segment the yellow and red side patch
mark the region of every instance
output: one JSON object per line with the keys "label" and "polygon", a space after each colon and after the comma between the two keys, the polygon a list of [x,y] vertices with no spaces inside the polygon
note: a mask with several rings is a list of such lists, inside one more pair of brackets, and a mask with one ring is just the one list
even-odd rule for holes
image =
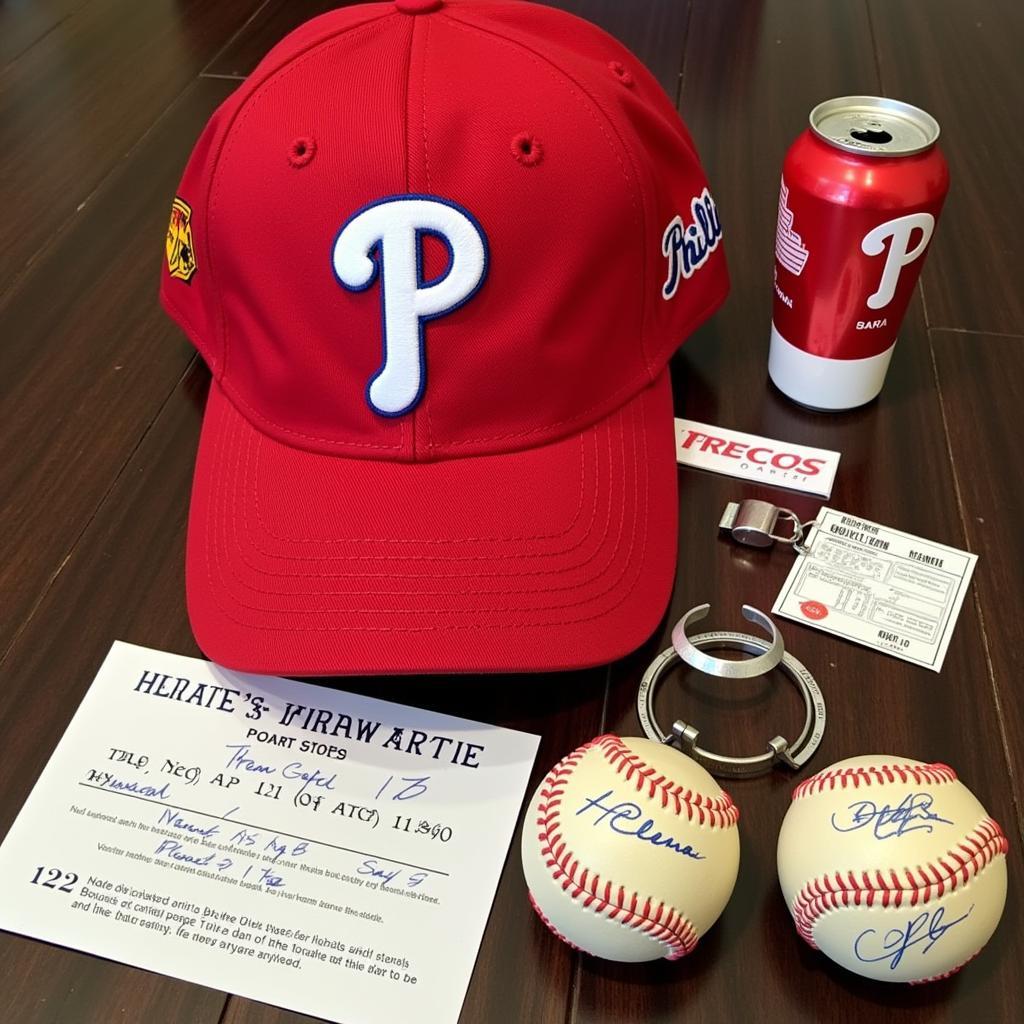
{"label": "yellow and red side patch", "polygon": [[174,198],[166,240],[166,256],[170,276],[189,283],[197,268],[195,258],[191,225],[191,207],[179,197]]}

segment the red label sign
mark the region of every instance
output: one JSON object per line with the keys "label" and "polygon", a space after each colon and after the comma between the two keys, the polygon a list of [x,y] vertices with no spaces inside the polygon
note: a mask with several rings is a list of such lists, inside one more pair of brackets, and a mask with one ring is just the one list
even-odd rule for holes
{"label": "red label sign", "polygon": [[800,603],[801,612],[809,619],[817,621],[826,618],[828,614],[828,610],[826,606],[817,601],[809,600]]}

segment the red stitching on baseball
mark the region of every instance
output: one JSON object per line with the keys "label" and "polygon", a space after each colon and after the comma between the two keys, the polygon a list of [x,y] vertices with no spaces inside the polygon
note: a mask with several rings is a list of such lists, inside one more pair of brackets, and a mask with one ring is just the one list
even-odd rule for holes
{"label": "red stitching on baseball", "polygon": [[858,788],[862,785],[893,783],[898,778],[904,784],[911,778],[917,785],[946,783],[957,781],[957,775],[951,767],[940,762],[924,765],[900,764],[856,767],[823,771],[807,779],[796,787],[792,795],[792,800],[838,788]]}
{"label": "red stitching on baseball", "polygon": [[[985,818],[957,847],[966,855],[962,858],[952,849],[936,862],[918,867],[919,878],[915,878],[914,869],[905,867],[906,884],[902,884],[897,872],[892,869],[888,882],[883,871],[863,871],[859,880],[853,872],[824,875],[807,883],[795,898],[791,911],[799,933],[812,948],[818,948],[812,938],[815,924],[827,912],[849,906],[873,906],[876,899],[884,906],[900,907],[906,902],[913,908],[966,884],[996,857],[1008,853],[1008,842],[999,825],[992,818]],[[955,868],[944,863],[945,857],[957,862]]]}
{"label": "red stitching on baseball", "polygon": [[636,790],[640,792],[646,789],[649,799],[661,798],[662,807],[667,807],[671,801],[677,815],[685,814],[689,820],[697,820],[699,824],[708,824],[712,827],[731,827],[737,823],[740,811],[724,791],[720,797],[711,797],[696,793],[679,785],[674,785],[661,774],[652,779],[655,769],[631,752],[620,737],[608,734],[595,739],[580,750],[597,747],[606,759],[627,782],[633,781]]}
{"label": "red stitching on baseball", "polygon": [[575,950],[583,952],[580,947],[575,944],[557,929],[539,906],[534,897],[532,891],[528,890],[528,898],[533,908],[544,924],[555,936]]}
{"label": "red stitching on baseball", "polygon": [[[590,741],[562,759],[543,779],[536,819],[541,854],[554,879],[571,898],[580,901],[583,907],[631,929],[635,929],[668,946],[667,960],[679,959],[692,951],[699,938],[692,924],[679,913],[662,902],[655,904],[649,896],[638,910],[639,893],[628,893],[625,887],[583,868],[566,845],[560,832],[560,805],[573,771],[589,750],[596,749],[629,781],[635,777],[637,792],[646,788],[650,798],[660,797],[663,808],[672,800],[677,814],[713,827],[727,827],[736,824],[739,812],[726,793],[717,798],[703,796],[674,785],[662,775],[650,780],[655,770],[631,753],[619,737],[607,734]],[[580,949],[555,928],[530,893],[530,901],[543,922],[553,933],[575,949]]]}

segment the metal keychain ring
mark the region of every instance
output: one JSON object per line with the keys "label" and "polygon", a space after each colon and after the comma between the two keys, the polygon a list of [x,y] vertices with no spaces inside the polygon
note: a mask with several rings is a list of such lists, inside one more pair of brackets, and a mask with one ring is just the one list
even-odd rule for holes
{"label": "metal keychain ring", "polygon": [[[771,643],[759,643],[756,653],[761,652],[759,656],[739,661],[715,658],[705,654],[687,636],[686,630],[693,623],[703,619],[709,614],[710,604],[703,604],[687,611],[672,630],[671,638],[674,650],[683,661],[702,672],[724,678],[741,679],[750,678],[764,674],[774,668],[783,660],[785,649],[782,637],[772,620],[764,613],[748,605],[742,605],[742,615],[749,621],[762,627],[771,637]],[[741,637],[747,634],[734,634]]]}
{"label": "metal keychain ring", "polygon": [[[645,672],[640,684],[637,699],[637,713],[645,735],[656,742],[675,745],[715,774],[739,777],[767,773],[777,762],[795,770],[802,768],[814,753],[822,740],[826,722],[826,711],[823,696],[817,682],[804,665],[787,652],[777,666],[801,692],[806,710],[804,726],[796,741],[791,744],[781,735],[769,740],[766,753],[749,757],[735,757],[717,754],[697,746],[698,729],[678,719],[673,725],[671,736],[662,732],[654,717],[653,704],[656,686],[667,670],[680,660],[676,650],[671,646],[657,656]],[[699,650],[710,648],[723,648],[739,650],[757,655],[771,648],[769,642],[755,636],[733,632],[710,632],[690,638],[690,643]]]}
{"label": "metal keychain ring", "polygon": [[768,533],[770,539],[795,546],[803,542],[803,525],[795,513],[787,509],[779,508],[775,526],[783,519],[787,521],[791,524],[792,531],[789,537],[782,536],[774,532],[775,527],[772,528],[773,532]]}
{"label": "metal keychain ring", "polygon": [[810,537],[811,531],[818,525],[816,520],[812,520],[807,522],[799,524],[799,528],[800,536],[792,541],[793,551],[800,555],[805,555],[809,553]]}

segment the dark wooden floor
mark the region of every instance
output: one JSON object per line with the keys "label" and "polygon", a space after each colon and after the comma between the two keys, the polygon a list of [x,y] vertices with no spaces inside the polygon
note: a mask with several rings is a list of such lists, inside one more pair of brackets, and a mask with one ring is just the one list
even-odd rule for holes
{"label": "dark wooden floor", "polygon": [[[464,1022],[731,1021],[1012,1020],[1024,1002],[1024,924],[1020,899],[1024,753],[1024,716],[1018,702],[1024,667],[1024,495],[1019,458],[1024,394],[1024,138],[1022,134],[1024,5],[1015,0],[563,0],[561,5],[603,25],[644,59],[677,102],[699,145],[724,221],[734,289],[726,307],[688,343],[674,364],[677,410],[692,418],[839,450],[844,454],[832,506],[980,553],[979,567],[941,676],[790,625],[786,644],[818,675],[829,703],[829,730],[811,768],[858,753],[883,752],[951,762],[1011,837],[1009,902],[1001,928],[982,956],[954,980],[919,988],[872,985],[832,967],[797,940],[777,888],[773,849],[793,779],[775,775],[729,787],[742,810],[743,861],[736,893],[719,923],[687,961],[627,967],[581,957],[552,939],[528,908],[516,853],[507,863],[462,1017]],[[183,598],[183,543],[192,464],[209,376],[155,300],[169,202],[191,146],[210,113],[281,34],[332,4],[323,0],[5,0],[0,3],[0,543],[0,827],[6,832],[114,638],[195,654]],[[890,94],[924,106],[940,120],[954,185],[880,402],[846,415],[812,415],[785,402],[766,385],[772,244],[781,158],[816,101],[852,92]],[[339,685],[543,734],[536,774],[600,730],[638,731],[632,703],[642,668],[666,643],[675,615],[710,600],[718,623],[735,626],[742,601],[769,609],[790,564],[787,553],[741,550],[715,538],[724,501],[753,491],[721,479],[681,473],[680,565],[670,616],[643,650],[609,669],[553,677],[444,680],[349,680]],[[0,938],[1,1018],[14,1024],[296,1024],[309,1018],[4,933]],[[726,715],[721,700],[689,677],[665,703],[703,724],[704,738],[736,753],[760,748],[768,731],[793,732],[799,713],[789,690],[752,682]],[[809,517],[818,503],[793,497],[792,506]]]}

